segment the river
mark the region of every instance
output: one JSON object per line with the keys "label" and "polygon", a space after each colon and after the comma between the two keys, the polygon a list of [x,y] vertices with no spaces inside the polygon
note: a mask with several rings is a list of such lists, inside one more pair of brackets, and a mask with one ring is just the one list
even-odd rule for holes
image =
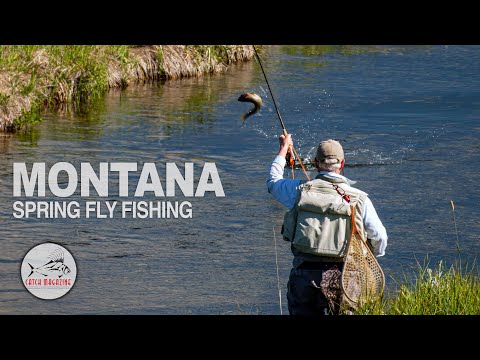
{"label": "river", "polygon": [[[279,235],[285,209],[268,194],[265,182],[270,164],[276,153],[281,129],[258,63],[253,61],[231,66],[225,74],[133,86],[121,91],[112,91],[82,110],[44,113],[44,120],[27,131],[0,137],[0,314],[279,314],[274,238],[276,232],[283,313],[287,313],[285,292],[292,259],[289,246]],[[457,236],[462,261],[472,261],[480,252],[478,209],[480,190],[475,182],[480,168],[480,46],[271,46],[263,56],[264,66],[285,123],[301,156],[310,159],[320,139],[334,138],[343,142],[346,158],[345,176],[358,181],[356,186],[368,193],[389,235],[386,255],[378,259],[385,273],[388,291],[394,289],[398,280],[415,272],[417,262],[423,264],[427,256],[434,265],[438,260],[453,261],[457,256]],[[155,162],[161,171],[167,162],[175,162],[182,170],[184,162],[194,162],[196,180],[205,162],[215,162],[226,197],[216,197],[212,192],[201,198],[191,198],[193,217],[189,219],[93,219],[15,219],[12,215],[13,162],[45,162],[48,166],[61,161],[73,163],[90,162],[95,169],[100,162]],[[20,263],[26,252],[35,245],[46,241],[56,242],[68,248],[75,258],[78,269],[76,284],[68,294],[57,300],[39,300],[25,290],[20,277]],[[251,105],[236,101],[243,92],[257,92],[265,102],[261,111],[241,125],[241,116]],[[109,200],[121,200],[116,196],[114,182]],[[450,200],[455,202],[456,232]],[[77,193],[67,200],[81,200]],[[303,178],[301,170],[294,175]],[[173,200],[186,200],[180,195]]]}

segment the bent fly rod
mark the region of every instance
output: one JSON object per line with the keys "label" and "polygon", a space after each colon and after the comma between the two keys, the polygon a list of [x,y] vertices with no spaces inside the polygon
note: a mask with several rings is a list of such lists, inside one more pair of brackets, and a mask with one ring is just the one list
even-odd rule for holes
{"label": "bent fly rod", "polygon": [[[272,91],[267,77],[265,72],[260,58],[256,49],[255,45],[252,45],[254,51],[262,72],[268,88],[270,94],[278,117],[283,131],[283,135],[286,137],[288,133],[287,132],[285,125],[280,113],[277,105]],[[297,158],[301,167],[307,178],[310,182],[310,178],[294,146],[290,144],[290,160],[289,162],[292,168],[292,175],[293,177],[294,163],[294,159]]]}

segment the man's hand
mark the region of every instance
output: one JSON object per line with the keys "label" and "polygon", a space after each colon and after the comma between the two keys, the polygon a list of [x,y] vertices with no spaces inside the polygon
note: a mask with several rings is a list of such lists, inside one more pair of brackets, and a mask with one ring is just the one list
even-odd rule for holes
{"label": "man's hand", "polygon": [[281,156],[286,157],[287,154],[289,150],[290,146],[293,146],[293,141],[291,135],[292,134],[287,134],[287,136],[286,136],[282,134],[279,138],[279,140],[280,146],[278,155]]}

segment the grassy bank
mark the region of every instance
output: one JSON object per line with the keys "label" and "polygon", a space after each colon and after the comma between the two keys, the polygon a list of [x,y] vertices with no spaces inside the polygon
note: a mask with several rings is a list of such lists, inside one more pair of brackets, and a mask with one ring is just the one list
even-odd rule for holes
{"label": "grassy bank", "polygon": [[419,266],[418,273],[413,280],[404,280],[398,291],[393,294],[387,294],[381,302],[367,304],[357,311],[356,314],[391,315],[467,315],[480,314],[480,279],[477,266],[474,264],[470,266],[453,265],[448,268],[441,262],[433,269],[427,266]]}
{"label": "grassy bank", "polygon": [[39,120],[42,109],[48,107],[73,106],[99,96],[109,89],[116,88],[123,88],[134,82],[197,76],[224,71],[232,63],[251,59],[254,55],[253,48],[247,45],[218,45],[214,46],[200,45],[180,45],[126,46],[118,45],[96,46],[0,46],[0,130],[12,131]]}

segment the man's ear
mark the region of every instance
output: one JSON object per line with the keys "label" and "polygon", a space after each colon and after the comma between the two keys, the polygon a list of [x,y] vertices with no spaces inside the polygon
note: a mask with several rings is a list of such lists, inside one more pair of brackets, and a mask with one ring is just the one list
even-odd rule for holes
{"label": "man's ear", "polygon": [[341,171],[344,167],[345,163],[345,159],[344,158],[341,162],[340,169]]}

